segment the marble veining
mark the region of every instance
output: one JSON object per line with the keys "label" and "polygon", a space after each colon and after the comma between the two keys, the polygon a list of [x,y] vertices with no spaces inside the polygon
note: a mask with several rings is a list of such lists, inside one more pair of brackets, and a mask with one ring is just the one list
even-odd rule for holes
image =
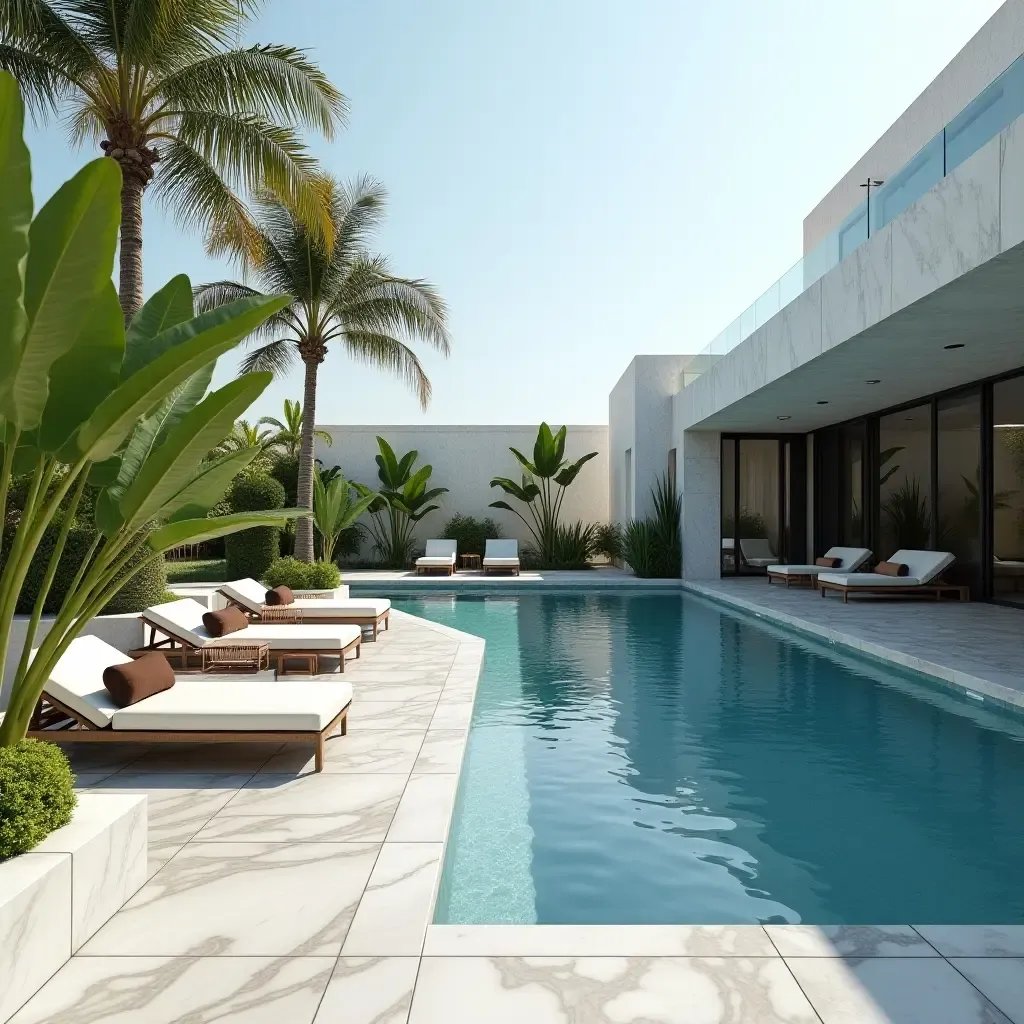
{"label": "marble veining", "polygon": [[342,956],[338,961],[319,1008],[314,1024],[406,1024],[419,965],[417,957],[352,957]]}

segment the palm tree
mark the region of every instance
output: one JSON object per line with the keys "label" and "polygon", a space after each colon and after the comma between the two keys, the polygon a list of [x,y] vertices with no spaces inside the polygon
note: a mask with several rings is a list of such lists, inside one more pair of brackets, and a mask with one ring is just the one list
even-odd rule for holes
{"label": "palm tree", "polygon": [[[386,195],[381,185],[366,176],[346,185],[324,176],[322,193],[328,198],[334,243],[330,251],[281,200],[267,194],[257,198],[256,205],[261,247],[258,259],[249,263],[259,284],[268,291],[291,294],[294,300],[249,339],[264,343],[242,361],[241,372],[266,369],[283,376],[299,358],[304,366],[303,414],[297,494],[299,507],[312,509],[313,451],[317,374],[332,342],[337,342],[353,359],[393,372],[410,384],[425,409],[431,396],[431,384],[417,356],[405,339],[419,339],[446,356],[450,350],[446,305],[427,281],[394,277],[385,258],[368,251],[369,238],[383,217]],[[196,310],[203,311],[243,296],[257,294],[256,290],[237,282],[221,281],[196,288]],[[296,524],[296,557],[310,562],[314,558],[311,518],[303,516]],[[245,257],[245,239],[233,239],[234,254]]]}
{"label": "palm tree", "polygon": [[[303,411],[300,402],[284,399],[284,421],[268,416],[260,417],[257,426],[267,425],[277,428],[276,433],[272,435],[273,443],[294,459],[301,449],[301,431],[303,419]],[[328,431],[313,429],[314,440],[321,440],[331,444],[334,438]]]}
{"label": "palm tree", "polygon": [[271,465],[270,453],[279,445],[270,430],[260,430],[261,420],[254,425],[245,419],[240,419],[234,423],[231,433],[210,452],[210,457],[214,457],[259,447],[260,452],[249,464],[249,469],[267,471]]}
{"label": "palm tree", "polygon": [[121,168],[123,177],[119,294],[127,323],[142,304],[142,198],[155,176],[155,192],[182,224],[205,231],[210,254],[225,252],[224,234],[255,247],[258,236],[239,193],[269,187],[289,201],[329,246],[329,223],[323,197],[317,190],[312,160],[296,128],[311,127],[330,139],[345,116],[345,100],[301,49],[267,43],[240,49],[231,45],[260,4],[229,0],[117,0],[116,4],[87,0],[0,0],[0,66],[17,77],[27,104],[37,119],[64,114],[73,142],[95,141]]}

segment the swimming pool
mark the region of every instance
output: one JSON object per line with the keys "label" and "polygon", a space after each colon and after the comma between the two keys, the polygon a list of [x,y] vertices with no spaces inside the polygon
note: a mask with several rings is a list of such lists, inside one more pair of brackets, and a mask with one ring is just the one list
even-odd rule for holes
{"label": "swimming pool", "polygon": [[1024,724],[902,674],[686,594],[552,594],[395,600],[404,610],[487,638],[487,648],[435,916],[436,923],[1024,923],[1024,889],[1017,880],[1024,853]]}

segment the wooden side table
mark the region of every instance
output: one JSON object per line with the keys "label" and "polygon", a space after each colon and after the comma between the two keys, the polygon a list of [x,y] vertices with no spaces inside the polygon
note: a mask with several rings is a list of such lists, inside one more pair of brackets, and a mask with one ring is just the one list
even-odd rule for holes
{"label": "wooden side table", "polygon": [[270,643],[227,643],[207,645],[201,649],[202,671],[237,670],[260,671],[269,668]]}
{"label": "wooden side table", "polygon": [[[318,653],[311,651],[296,652],[292,651],[282,651],[277,656],[277,673],[278,677],[305,671],[312,676],[318,674]],[[305,668],[295,669],[289,669],[285,666],[290,662],[300,662]]]}
{"label": "wooden side table", "polygon": [[463,570],[469,570],[473,569],[478,570],[481,568],[481,556],[478,554],[462,554],[460,557],[460,565]]}

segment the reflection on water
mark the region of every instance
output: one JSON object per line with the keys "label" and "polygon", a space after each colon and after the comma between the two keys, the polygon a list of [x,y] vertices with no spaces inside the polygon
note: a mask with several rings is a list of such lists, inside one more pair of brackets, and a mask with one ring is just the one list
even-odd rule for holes
{"label": "reflection on water", "polygon": [[[468,599],[431,609],[432,602],[401,602],[409,610],[488,637],[489,648],[437,920],[482,922],[635,923],[807,922],[812,923],[1024,923],[1024,897],[1014,879],[1024,856],[1024,727],[883,668],[757,623],[688,595],[525,596],[513,600],[517,615],[483,614],[488,601]],[[499,845],[479,840],[488,834],[506,837]]]}

